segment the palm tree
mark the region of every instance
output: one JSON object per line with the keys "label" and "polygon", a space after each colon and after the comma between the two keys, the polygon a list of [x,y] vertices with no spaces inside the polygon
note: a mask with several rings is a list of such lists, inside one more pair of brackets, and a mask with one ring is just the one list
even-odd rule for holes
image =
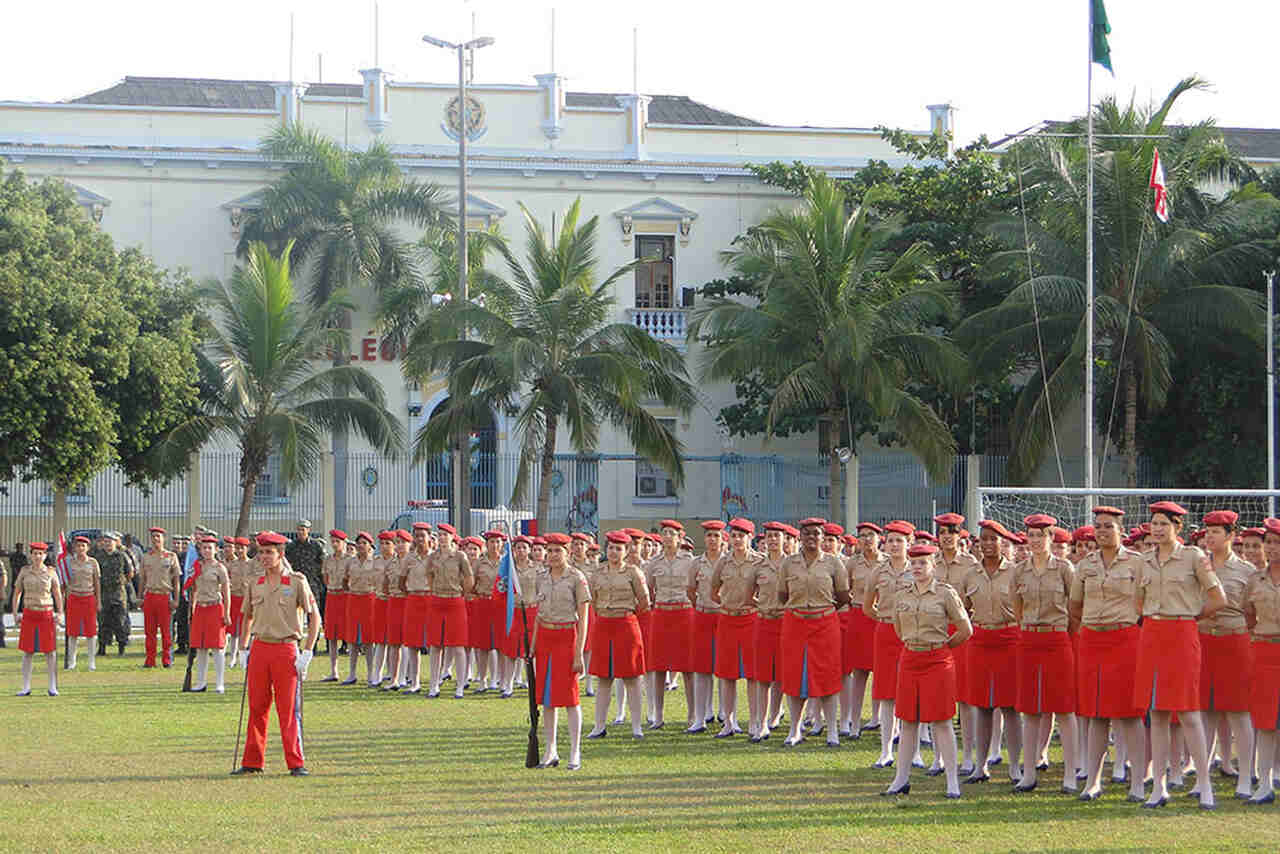
{"label": "palm tree", "polygon": [[402,431],[393,414],[387,410],[382,385],[363,368],[351,365],[325,366],[333,351],[347,346],[346,332],[333,326],[334,316],[352,308],[339,290],[317,307],[295,300],[290,267],[291,243],[275,258],[263,242],[250,245],[245,264],[237,268],[226,286],[211,282],[199,294],[214,313],[207,335],[203,366],[211,386],[206,412],[193,416],[174,430],[157,449],[159,453],[184,457],[211,439],[223,436],[236,442],[241,450],[240,479],[242,494],[236,533],[245,534],[255,489],[272,453],[279,453],[282,477],[294,485],[313,475],[322,455],[322,442],[325,432],[354,430],[383,454],[393,455],[403,449]]}
{"label": "palm tree", "polygon": [[[773,435],[776,424],[788,410],[814,409],[849,451],[855,454],[858,435],[865,430],[893,433],[922,459],[931,477],[942,478],[950,469],[957,446],[947,425],[910,390],[913,383],[936,382],[955,388],[964,382],[965,358],[935,327],[952,310],[951,298],[931,273],[927,248],[919,242],[897,255],[885,248],[902,229],[899,217],[875,223],[864,205],[850,211],[844,192],[823,173],[812,178],[797,209],[774,212],[723,255],[728,266],[758,285],[759,299],[755,306],[720,297],[705,301],[694,312],[689,336],[705,344],[700,374],[707,381],[733,381],[758,371],[779,380],[766,415],[766,435]],[[839,457],[830,455],[830,508],[838,508],[843,497]]]}
{"label": "palm tree", "polygon": [[[1101,401],[1101,411],[1113,412],[1112,401],[1123,400],[1122,440],[1127,486],[1136,486],[1138,447],[1136,437],[1140,404],[1150,416],[1161,410],[1173,380],[1171,369],[1175,352],[1215,339],[1259,341],[1265,326],[1260,294],[1234,285],[1269,262],[1276,226],[1276,201],[1257,193],[1230,194],[1219,201],[1204,188],[1252,176],[1252,170],[1230,152],[1211,122],[1180,128],[1165,125],[1170,110],[1181,95],[1207,86],[1191,76],[1179,82],[1158,106],[1140,108],[1105,97],[1094,109],[1098,152],[1095,156],[1095,360],[1109,373],[1119,392]],[[1033,476],[1054,439],[1054,421],[1078,402],[1083,390],[1086,345],[1085,322],[1086,145],[1076,137],[1030,139],[1005,158],[1020,166],[1029,206],[1027,223],[1016,217],[995,222],[992,230],[1014,248],[992,259],[992,271],[1022,270],[1021,281],[998,306],[971,316],[957,328],[956,337],[970,347],[978,375],[1002,374],[1012,368],[1029,374],[1012,418],[1013,447],[1009,474],[1020,482]],[[1173,215],[1168,225],[1153,220],[1148,183],[1157,146],[1166,174]],[[1064,127],[1068,135],[1083,131],[1082,119]]]}
{"label": "palm tree", "polygon": [[[666,469],[677,483],[683,483],[682,444],[645,406],[649,403],[688,412],[697,400],[680,351],[631,325],[612,321],[617,311],[612,285],[634,265],[625,265],[597,283],[595,252],[598,217],[579,225],[580,199],[572,204],[557,235],[549,235],[522,205],[526,228],[525,262],[518,260],[504,241],[498,244],[511,278],[484,277],[478,298],[467,304],[452,300],[447,310],[435,312],[415,330],[408,347],[406,373],[422,378],[447,369],[450,389],[449,404],[430,418],[414,440],[415,461],[443,451],[459,425],[473,422],[492,405],[516,410],[515,424],[520,440],[520,461],[511,502],[525,498],[536,466],[538,477],[536,514],[540,527],[546,526],[558,430],[564,425],[574,448],[582,454],[596,450],[601,425],[607,421],[623,429],[637,452]],[[455,333],[462,328],[469,330],[465,339]]]}

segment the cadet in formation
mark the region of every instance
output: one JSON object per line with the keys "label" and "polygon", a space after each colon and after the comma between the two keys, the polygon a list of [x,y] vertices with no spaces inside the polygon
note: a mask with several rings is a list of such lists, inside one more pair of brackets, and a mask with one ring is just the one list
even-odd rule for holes
{"label": "cadet in formation", "polygon": [[62,621],[64,605],[61,586],[54,568],[43,563],[49,547],[43,542],[30,542],[30,563],[19,571],[13,583],[12,611],[15,623],[19,630],[19,648],[23,654],[21,666],[22,684],[18,696],[29,696],[34,654],[45,654],[49,696],[57,696],[56,629]]}

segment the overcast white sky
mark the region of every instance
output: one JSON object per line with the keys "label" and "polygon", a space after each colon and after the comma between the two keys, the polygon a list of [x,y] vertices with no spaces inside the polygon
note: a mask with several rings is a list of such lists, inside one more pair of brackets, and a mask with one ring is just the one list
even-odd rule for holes
{"label": "overcast white sky", "polygon": [[[556,69],[568,77],[570,91],[631,91],[633,29],[639,27],[639,87],[646,93],[683,94],[723,109],[775,124],[926,128],[926,104],[949,100],[958,108],[957,133],[962,143],[985,131],[992,139],[1045,118],[1065,118],[1084,112],[1088,0],[917,0],[913,2],[709,0],[511,2],[507,0],[379,0],[381,64],[400,80],[448,81],[457,78],[452,55],[419,41],[424,32],[452,40],[470,36],[473,12],[478,33],[498,40],[477,57],[478,82],[527,83],[550,68],[550,9],[557,9]],[[373,65],[373,0],[223,0],[197,3],[168,0],[77,0],[25,4],[7,0],[1,21],[0,100],[62,100],[107,86],[126,75],[288,79],[290,11],[295,13],[295,79],[316,81],[319,54],[325,82],[359,82],[358,69]],[[1267,57],[1274,54],[1280,4],[1272,0],[1219,0],[1211,4],[1180,0],[1107,0],[1115,76],[1096,68],[1095,93],[1112,91],[1144,101],[1163,96],[1179,78],[1195,72],[1214,83],[1214,92],[1186,96],[1177,119],[1213,117],[1222,125],[1280,128],[1280,104]]]}

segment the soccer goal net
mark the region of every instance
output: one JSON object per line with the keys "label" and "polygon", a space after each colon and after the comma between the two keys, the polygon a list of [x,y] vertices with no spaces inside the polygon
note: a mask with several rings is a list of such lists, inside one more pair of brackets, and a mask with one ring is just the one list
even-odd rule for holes
{"label": "soccer goal net", "polygon": [[1100,505],[1114,506],[1124,511],[1126,526],[1132,527],[1150,519],[1149,505],[1160,500],[1173,500],[1188,510],[1186,522],[1190,528],[1198,527],[1205,513],[1220,509],[1231,509],[1239,514],[1241,527],[1260,526],[1264,518],[1275,515],[1280,502],[1280,490],[1251,489],[1229,490],[1205,489],[1175,489],[1059,488],[979,487],[982,518],[996,520],[1013,530],[1020,528],[1025,517],[1037,513],[1046,513],[1058,519],[1058,524],[1068,530],[1093,523],[1092,507]]}

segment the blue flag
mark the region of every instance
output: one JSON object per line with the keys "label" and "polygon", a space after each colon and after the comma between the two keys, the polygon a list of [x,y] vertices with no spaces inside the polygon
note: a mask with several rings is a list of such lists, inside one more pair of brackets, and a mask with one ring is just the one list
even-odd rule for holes
{"label": "blue flag", "polygon": [[520,594],[518,576],[514,571],[511,553],[511,545],[509,540],[499,564],[498,581],[499,589],[506,593],[506,630],[509,634],[513,623],[515,598]]}
{"label": "blue flag", "polygon": [[182,581],[184,585],[191,573],[192,567],[199,557],[198,552],[195,547],[194,543],[189,541],[186,553],[183,560],[182,575]]}

